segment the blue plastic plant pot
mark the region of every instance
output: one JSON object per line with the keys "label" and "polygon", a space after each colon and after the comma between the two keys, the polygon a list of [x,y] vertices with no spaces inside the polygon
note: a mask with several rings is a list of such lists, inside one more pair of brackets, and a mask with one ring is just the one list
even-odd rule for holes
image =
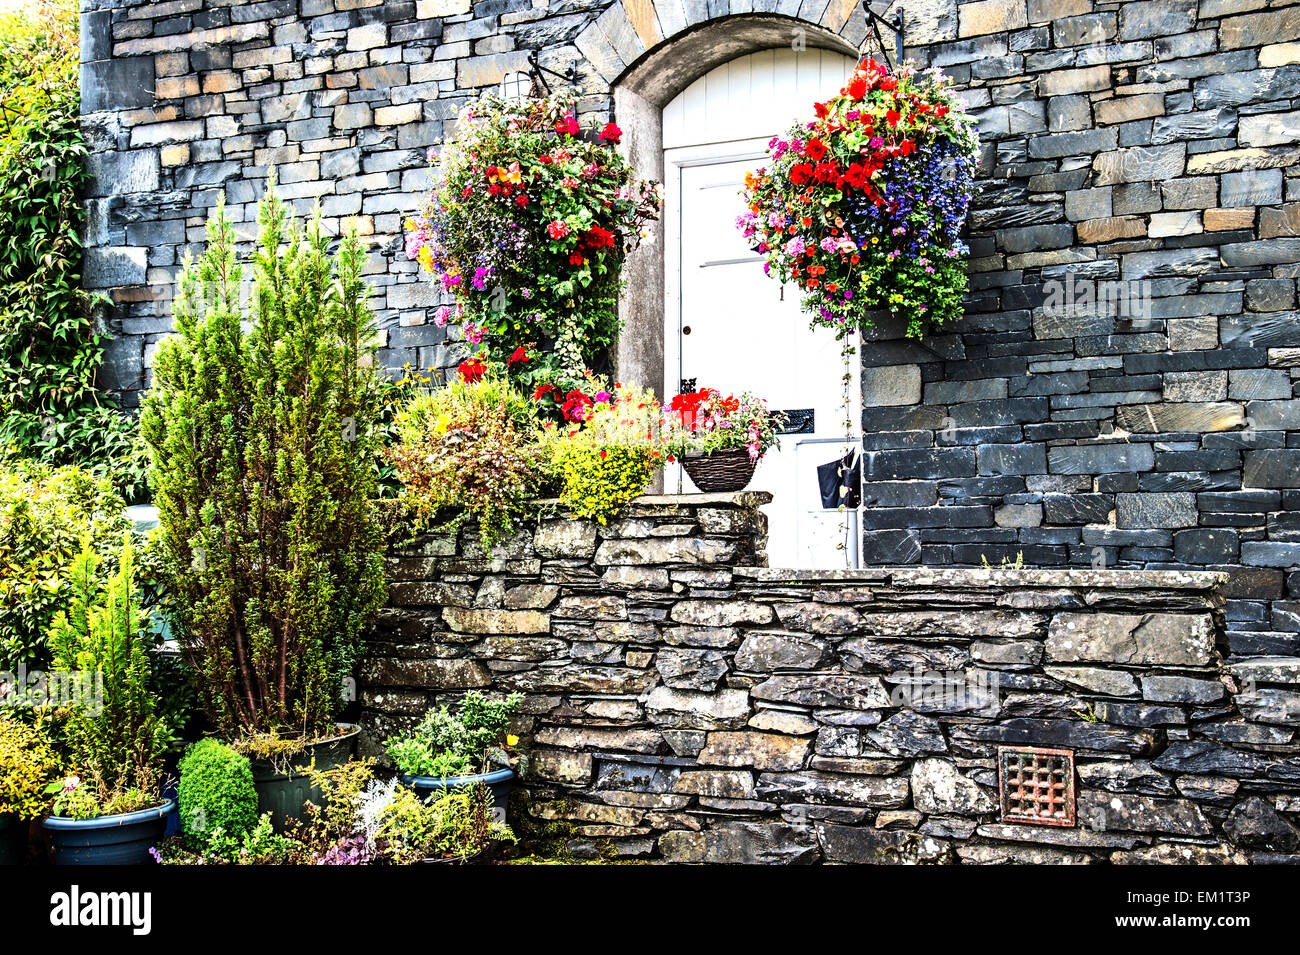
{"label": "blue plastic plant pot", "polygon": [[401,777],[402,782],[415,790],[423,797],[434,791],[465,788],[477,783],[483,783],[488,786],[492,794],[494,817],[498,822],[505,822],[509,795],[513,788],[515,777],[514,771],[508,767],[486,773],[446,777],[434,777],[407,775]]}
{"label": "blue plastic plant pot", "polygon": [[168,817],[175,812],[176,802],[168,798],[162,805],[150,809],[83,820],[54,816],[48,817],[41,823],[48,833],[56,865],[135,865],[152,863],[150,849],[157,846],[167,827]]}

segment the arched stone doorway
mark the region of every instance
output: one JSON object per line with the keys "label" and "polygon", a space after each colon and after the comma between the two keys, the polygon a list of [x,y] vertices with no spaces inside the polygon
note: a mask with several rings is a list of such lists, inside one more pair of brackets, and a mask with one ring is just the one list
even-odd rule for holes
{"label": "arched stone doorway", "polygon": [[[665,182],[665,217],[656,227],[656,241],[631,258],[621,309],[625,324],[615,353],[618,375],[650,384],[662,396],[675,394],[685,379],[731,391],[751,390],[768,398],[774,408],[795,412],[806,425],[802,433],[789,435],[761,468],[753,486],[775,494],[769,511],[771,562],[786,566],[840,566],[857,554],[857,517],[823,509],[817,487],[817,466],[845,455],[846,414],[857,432],[857,366],[851,364],[848,409],[841,395],[842,361],[833,333],[815,337],[799,310],[797,292],[763,278],[761,263],[734,231],[734,218],[744,208],[737,194],[745,171],[762,164],[767,140],[810,112],[812,102],[837,92],[859,58],[856,46],[825,27],[789,17],[752,15],[708,22],[650,49],[614,82],[615,119],[625,131],[625,151],[640,173]],[[670,467],[665,479],[670,490],[693,487]]]}
{"label": "arched stone doorway", "polygon": [[[800,46],[856,56],[867,33],[860,6],[833,0],[818,22],[798,18],[799,4],[790,15],[748,13],[684,24],[679,32],[649,48],[612,81],[615,120],[624,129],[624,153],[643,176],[662,181],[664,172],[663,108],[691,84],[723,63],[763,50]],[[630,258],[625,274],[629,283],[619,306],[625,324],[616,349],[615,364],[619,375],[652,386],[659,395],[671,394],[676,382],[665,382],[663,303],[664,293],[664,223],[655,223],[655,241]],[[590,32],[602,26],[603,16],[577,42],[578,49],[590,48]]]}

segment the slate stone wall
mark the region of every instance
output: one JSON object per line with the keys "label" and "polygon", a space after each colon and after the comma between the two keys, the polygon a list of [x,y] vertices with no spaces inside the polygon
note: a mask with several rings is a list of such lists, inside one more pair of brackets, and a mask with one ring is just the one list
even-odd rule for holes
{"label": "slate stone wall", "polygon": [[950,332],[916,344],[883,331],[864,346],[865,562],[976,565],[1022,556],[1028,566],[1207,567],[1232,571],[1225,588],[1230,648],[1235,657],[1295,652],[1300,643],[1300,370],[1300,316],[1295,307],[1300,267],[1300,5],[1257,0],[1155,0],[1107,4],[1090,0],[925,0],[905,5],[918,18],[916,59],[952,75],[979,121],[983,153],[978,194],[971,211],[972,278],[967,317]]}
{"label": "slate stone wall", "polygon": [[[1218,575],[1202,572],[932,569],[803,572],[763,568],[765,494],[643,497],[607,526],[555,517],[529,527],[490,557],[470,537],[426,537],[391,558],[391,598],[362,669],[364,749],[377,754],[377,740],[416,721],[429,705],[453,704],[468,688],[527,694],[515,731],[521,736],[526,794],[512,809],[554,829],[578,855],[603,851],[682,862],[1175,863],[1300,861],[1299,659],[1275,657],[1225,665],[1221,603],[1212,590]],[[1000,745],[1069,749],[1076,761],[1077,825],[1045,826],[1001,821],[997,755]]]}
{"label": "slate stone wall", "polygon": [[[976,565],[1021,556],[1033,566],[1204,567],[1229,569],[1227,616],[1233,655],[1295,654],[1300,646],[1300,329],[1295,302],[1300,259],[1300,5],[1282,0],[908,0],[908,55],[952,74],[981,124],[981,188],[970,217],[973,277],[968,319],[918,345],[883,327],[864,350],[865,560],[878,564]],[[402,252],[401,221],[419,204],[426,181],[425,155],[466,100],[526,65],[529,50],[558,71],[577,58],[586,113],[608,114],[611,84],[636,60],[704,22],[737,15],[777,15],[820,26],[857,48],[869,39],[863,11],[853,0],[294,0],[240,3],[223,0],[83,0],[83,110],[95,181],[89,196],[85,282],[110,293],[108,362],[102,383],[132,405],[147,382],[154,343],[169,329],[168,303],[181,253],[202,240],[204,219],[222,188],[241,234],[251,238],[253,204],[272,165],[300,214],[320,198],[328,229],[354,215],[375,243],[371,269],[387,367],[451,368],[466,352],[455,331],[432,324],[433,295]]]}

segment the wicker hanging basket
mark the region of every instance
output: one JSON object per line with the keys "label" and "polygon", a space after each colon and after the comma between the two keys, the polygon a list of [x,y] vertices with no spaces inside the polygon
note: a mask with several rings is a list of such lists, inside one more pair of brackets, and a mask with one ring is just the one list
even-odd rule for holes
{"label": "wicker hanging basket", "polygon": [[684,469],[699,490],[705,492],[731,492],[743,490],[752,479],[757,462],[750,459],[748,448],[741,447],[728,449],[707,454],[685,456],[681,459]]}

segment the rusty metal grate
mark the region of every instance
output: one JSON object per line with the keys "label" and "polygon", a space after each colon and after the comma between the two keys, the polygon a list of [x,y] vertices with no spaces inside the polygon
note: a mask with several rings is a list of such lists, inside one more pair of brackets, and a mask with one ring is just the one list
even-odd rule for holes
{"label": "rusty metal grate", "polygon": [[1067,827],[1076,825],[1076,809],[1074,753],[1070,750],[1023,747],[999,747],[998,752],[1001,821]]}

